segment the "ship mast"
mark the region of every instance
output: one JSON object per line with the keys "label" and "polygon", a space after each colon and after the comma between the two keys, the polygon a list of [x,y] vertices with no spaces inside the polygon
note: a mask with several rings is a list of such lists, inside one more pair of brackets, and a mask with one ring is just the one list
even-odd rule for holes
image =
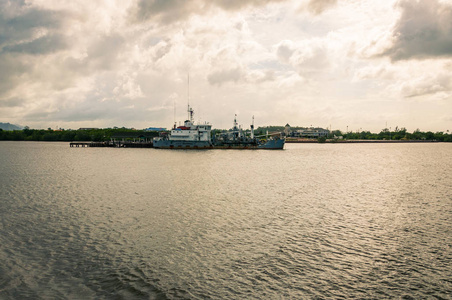
{"label": "ship mast", "polygon": [[188,119],[193,125],[193,116],[194,112],[192,108],[190,108],[189,99],[189,74],[187,74],[187,105],[188,103],[187,107]]}
{"label": "ship mast", "polygon": [[251,132],[251,139],[254,139],[254,114],[252,117]]}
{"label": "ship mast", "polygon": [[187,120],[190,120],[190,112],[189,97],[189,74],[187,74],[187,110],[188,116]]}
{"label": "ship mast", "polygon": [[239,137],[240,133],[239,132],[239,128],[236,126],[238,125],[237,120],[237,114],[235,114],[233,125],[233,135],[234,139]]}

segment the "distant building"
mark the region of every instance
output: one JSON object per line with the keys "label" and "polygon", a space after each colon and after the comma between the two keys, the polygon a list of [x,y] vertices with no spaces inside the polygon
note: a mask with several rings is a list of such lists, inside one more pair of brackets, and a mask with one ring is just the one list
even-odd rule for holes
{"label": "distant building", "polygon": [[284,132],[285,136],[289,136],[291,131],[290,126],[287,122],[287,124],[285,126]]}
{"label": "distant building", "polygon": [[314,138],[325,137],[329,135],[330,131],[326,129],[310,127],[311,128],[303,128],[296,130],[290,132],[289,136],[293,137],[308,138]]}
{"label": "distant building", "polygon": [[77,130],[96,130],[100,128],[98,128],[80,128]]}
{"label": "distant building", "polygon": [[149,127],[149,128],[144,129],[144,131],[156,131],[158,132],[162,131],[166,131],[166,128],[153,127]]}

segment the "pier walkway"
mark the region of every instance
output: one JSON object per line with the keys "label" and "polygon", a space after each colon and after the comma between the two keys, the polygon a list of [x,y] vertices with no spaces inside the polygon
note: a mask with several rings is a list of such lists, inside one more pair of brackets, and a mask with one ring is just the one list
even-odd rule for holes
{"label": "pier walkway", "polygon": [[143,141],[138,142],[128,141],[110,141],[106,142],[70,142],[70,147],[102,147],[123,148],[153,148],[153,144],[152,141],[143,142]]}

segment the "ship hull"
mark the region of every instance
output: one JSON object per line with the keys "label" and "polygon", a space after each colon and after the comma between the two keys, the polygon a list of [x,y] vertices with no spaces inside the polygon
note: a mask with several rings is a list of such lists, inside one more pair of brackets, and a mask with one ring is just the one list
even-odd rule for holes
{"label": "ship hull", "polygon": [[208,141],[186,141],[164,140],[154,140],[153,145],[154,148],[165,149],[210,149],[212,148],[212,144]]}
{"label": "ship hull", "polygon": [[271,139],[264,143],[259,145],[258,148],[258,149],[277,150],[282,149],[284,148],[285,140],[286,139]]}
{"label": "ship hull", "polygon": [[269,140],[265,142],[260,144],[252,143],[221,143],[223,144],[216,143],[212,144],[211,142],[205,141],[185,141],[163,140],[154,140],[153,145],[154,148],[165,149],[230,149],[245,150],[249,149],[251,150],[255,149],[274,150],[280,150],[284,148],[285,140],[283,139],[277,139],[275,140]]}
{"label": "ship hull", "polygon": [[285,140],[279,139],[281,140],[270,140],[266,142],[261,144],[249,143],[243,143],[215,144],[213,145],[213,149],[227,149],[248,150],[246,149],[255,150],[261,149],[266,150],[280,150],[284,148]]}

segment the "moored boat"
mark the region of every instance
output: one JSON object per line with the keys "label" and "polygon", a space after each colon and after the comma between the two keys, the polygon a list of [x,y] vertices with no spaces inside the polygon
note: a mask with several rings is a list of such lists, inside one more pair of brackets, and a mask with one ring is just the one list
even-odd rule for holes
{"label": "moored boat", "polygon": [[233,126],[230,130],[219,134],[213,138],[213,144],[215,149],[266,149],[270,150],[277,149],[284,149],[285,139],[279,132],[278,134],[280,136],[275,136],[269,137],[268,134],[261,136],[255,136],[254,131],[254,116],[249,134],[238,125],[237,120],[235,115]]}
{"label": "moored boat", "polygon": [[249,134],[238,125],[236,117],[234,119],[233,129],[229,130],[212,137],[211,132],[212,125],[206,122],[203,124],[195,124],[193,120],[193,109],[188,106],[188,120],[185,121],[183,126],[176,127],[176,124],[169,133],[163,133],[160,137],[154,138],[153,143],[154,148],[169,149],[266,149],[271,150],[284,148],[285,140],[283,136],[269,137],[265,134],[265,139],[254,135],[254,124],[251,125],[251,129]]}
{"label": "moored boat", "polygon": [[188,106],[188,113],[189,119],[185,121],[183,126],[176,127],[175,125],[169,134],[163,134],[159,137],[153,139],[153,148],[172,149],[208,149],[213,147],[211,136],[211,124],[207,123],[201,124],[195,124],[193,120],[193,109]]}

